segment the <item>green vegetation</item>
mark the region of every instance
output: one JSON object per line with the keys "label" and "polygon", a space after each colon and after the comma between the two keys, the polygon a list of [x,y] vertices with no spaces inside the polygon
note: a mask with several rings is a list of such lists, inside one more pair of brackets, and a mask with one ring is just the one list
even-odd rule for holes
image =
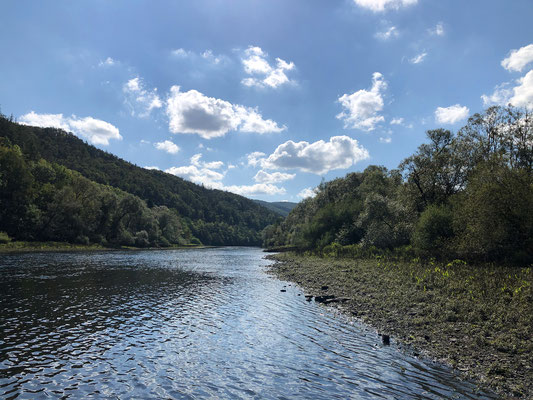
{"label": "green vegetation", "polygon": [[53,128],[40,128],[21,125],[0,114],[0,229],[16,240],[64,241],[71,243],[96,243],[105,245],[166,246],[175,244],[198,243],[209,245],[261,245],[261,229],[279,219],[279,215],[244,197],[218,190],[210,190],[166,173],[143,169],[87,144],[72,134]]}
{"label": "green vegetation", "polygon": [[286,253],[269,256],[281,262],[273,266],[273,272],[280,278],[297,282],[311,295],[330,296],[347,300],[339,306],[344,312],[353,315],[402,343],[410,344],[412,348],[430,358],[436,358],[457,368],[468,376],[493,388],[505,397],[530,397],[533,393],[533,267],[505,267],[486,264],[474,266],[458,260],[447,262],[408,260],[380,255],[359,259],[337,258],[333,251],[321,257],[291,253]]}
{"label": "green vegetation", "polygon": [[84,245],[95,244],[117,246],[123,245],[140,247],[159,246],[167,247],[173,244],[184,244],[189,241],[190,233],[182,225],[176,213],[163,206],[155,206],[149,209],[140,198],[115,188],[95,183],[77,173],[57,164],[51,164],[43,159],[36,161],[26,160],[18,146],[6,144],[0,147],[0,170],[2,174],[0,197],[0,220],[7,235],[21,240],[32,241],[58,241]]}
{"label": "green vegetation", "polygon": [[383,167],[371,166],[361,173],[354,173],[320,185],[314,198],[303,200],[285,219],[265,228],[263,234],[265,247],[296,250],[273,256],[280,262],[272,268],[279,277],[297,282],[314,295],[342,298],[344,310],[431,357],[436,357],[489,385],[504,396],[530,397],[533,392],[533,217],[533,120],[529,111],[512,108],[491,107],[482,114],[475,114],[457,134],[441,129],[427,131],[429,142],[420,146],[415,154],[404,160],[396,170],[389,171]]}
{"label": "green vegetation", "polygon": [[475,114],[457,134],[441,129],[427,131],[429,143],[421,145],[416,153],[403,161],[397,170],[388,171],[385,167],[371,166],[361,173],[351,173],[346,176],[320,185],[314,198],[305,200],[292,210],[286,219],[266,228],[263,233],[265,247],[291,246],[320,254],[328,246],[356,246],[345,251],[362,254],[378,250],[382,252],[396,251],[408,255],[441,259],[462,259],[479,262],[502,262],[507,264],[526,265],[533,263],[533,159],[533,120],[529,111],[512,108],[491,107],[483,114]]}

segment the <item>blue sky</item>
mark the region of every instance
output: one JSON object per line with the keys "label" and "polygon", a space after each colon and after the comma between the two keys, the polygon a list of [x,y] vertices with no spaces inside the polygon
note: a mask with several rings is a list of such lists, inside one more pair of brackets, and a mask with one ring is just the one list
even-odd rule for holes
{"label": "blue sky", "polygon": [[206,0],[184,1],[81,0],[27,1],[4,1],[0,15],[0,104],[3,114],[12,114],[22,123],[66,128],[96,146],[143,167],[155,167],[201,184],[269,201],[298,201],[320,183],[375,164],[394,168],[425,140],[425,130],[441,127],[458,130],[469,116],[493,104],[533,105],[533,2],[529,0],[448,0]]}

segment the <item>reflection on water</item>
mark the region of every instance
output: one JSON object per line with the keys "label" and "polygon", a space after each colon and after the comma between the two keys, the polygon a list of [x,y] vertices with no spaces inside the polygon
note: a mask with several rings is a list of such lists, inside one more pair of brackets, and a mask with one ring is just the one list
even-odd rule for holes
{"label": "reflection on water", "polygon": [[267,263],[259,249],[241,248],[195,250],[127,252],[22,254],[0,256],[0,310],[0,397],[5,398],[190,398],[263,398],[282,399],[305,398],[468,399],[491,398],[489,394],[476,392],[474,384],[461,381],[447,369],[427,364],[399,352],[393,347],[382,347],[376,334],[357,323],[342,318],[313,303],[307,303],[298,288],[289,285],[284,293],[279,290],[287,284],[267,275],[263,270]]}

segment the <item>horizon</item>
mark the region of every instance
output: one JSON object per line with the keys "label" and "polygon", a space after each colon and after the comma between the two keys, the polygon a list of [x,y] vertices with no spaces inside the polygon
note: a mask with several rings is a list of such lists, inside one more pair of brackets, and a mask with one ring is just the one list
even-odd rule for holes
{"label": "horizon", "polygon": [[306,1],[234,1],[231,7],[220,1],[138,3],[116,2],[69,2],[65,0],[47,4],[29,1],[7,4],[0,18],[0,42],[10,61],[0,65],[1,112],[14,115],[19,123],[62,128],[99,148],[141,167],[156,168],[210,188],[221,189],[268,202],[298,202],[323,180],[331,180],[376,164],[392,169],[424,142],[427,129],[443,128],[456,131],[474,114],[496,104],[531,108],[533,101],[533,27],[530,23],[533,2],[520,0],[507,5],[497,1],[450,2],[436,5],[422,0],[339,0],[334,2]]}

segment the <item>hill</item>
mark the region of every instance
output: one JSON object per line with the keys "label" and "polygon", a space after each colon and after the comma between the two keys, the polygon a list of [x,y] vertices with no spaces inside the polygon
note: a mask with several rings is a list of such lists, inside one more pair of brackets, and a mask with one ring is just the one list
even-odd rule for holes
{"label": "hill", "polygon": [[275,222],[279,218],[278,214],[247,198],[226,191],[208,189],[178,177],[160,171],[144,169],[88,144],[74,135],[59,129],[27,126],[16,123],[2,115],[0,119],[0,137],[8,140],[10,144],[18,145],[27,160],[36,162],[41,159],[64,166],[99,184],[111,186],[136,196],[145,201],[148,207],[165,206],[176,212],[195,237],[204,244],[215,245],[261,245],[260,231],[266,226]]}
{"label": "hill", "polygon": [[282,216],[282,217],[286,217],[294,207],[296,207],[298,203],[290,202],[268,202],[260,200],[254,200],[256,203]]}

